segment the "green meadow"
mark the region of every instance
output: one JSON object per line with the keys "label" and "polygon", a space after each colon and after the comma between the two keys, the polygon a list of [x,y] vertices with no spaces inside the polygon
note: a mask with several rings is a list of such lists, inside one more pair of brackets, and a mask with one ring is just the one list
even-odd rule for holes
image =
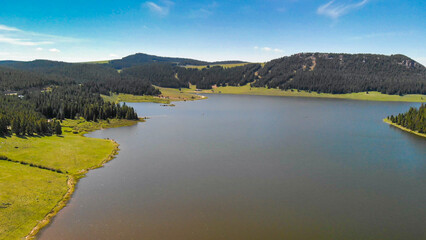
{"label": "green meadow", "polygon": [[112,159],[118,150],[118,144],[111,140],[90,138],[82,136],[83,133],[99,129],[134,125],[138,121],[120,120],[115,120],[96,122],[87,122],[83,120],[64,120],[63,125],[63,136],[11,136],[0,138],[0,159],[8,158],[8,160],[0,160],[0,239],[21,239],[25,237],[33,238],[42,227],[48,224],[51,218],[65,205],[73,192],[77,179],[81,178],[88,170],[100,167],[106,162]]}
{"label": "green meadow", "polygon": [[[174,101],[190,101],[204,99],[205,97],[194,94],[190,89],[180,89],[182,90],[171,88],[155,87],[161,90],[161,96],[142,96],[127,94],[117,94],[113,93],[113,94],[109,96],[105,95],[101,95],[104,100],[106,101],[118,103],[119,102],[152,102],[156,103],[169,104]],[[195,91],[195,88],[191,89]]]}
{"label": "green meadow", "polygon": [[67,175],[61,174],[50,171],[10,162],[6,161],[0,161],[0,239],[21,239],[27,235],[38,223],[48,213],[59,203],[67,191]]}
{"label": "green meadow", "polygon": [[[415,94],[402,96],[396,95],[390,95],[384,94],[377,92],[366,92],[343,94],[337,94],[321,93],[304,91],[292,90],[286,90],[262,88],[255,87],[251,87],[249,83],[248,85],[235,87],[231,86],[221,87],[214,88],[210,90],[202,90],[197,92],[200,93],[227,94],[259,95],[274,96],[299,97],[307,97],[326,98],[349,99],[357,100],[378,101],[388,101],[411,102],[426,102],[426,95]],[[194,86],[191,86],[191,89],[185,89],[186,92],[195,92]]]}
{"label": "green meadow", "polygon": [[204,65],[198,66],[192,65],[188,65],[184,67],[187,68],[191,68],[198,69],[200,70],[208,67],[209,65],[209,67],[220,66],[224,68],[230,68],[234,67],[243,66],[251,63],[236,63],[234,64],[220,64]]}

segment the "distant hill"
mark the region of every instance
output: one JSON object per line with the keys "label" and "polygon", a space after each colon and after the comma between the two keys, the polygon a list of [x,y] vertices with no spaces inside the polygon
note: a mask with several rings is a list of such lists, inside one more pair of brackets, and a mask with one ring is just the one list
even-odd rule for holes
{"label": "distant hill", "polygon": [[[230,68],[226,68],[216,65],[242,63],[238,61],[208,62],[191,59],[162,57],[139,53],[122,59],[96,64],[71,63],[43,60],[38,60],[29,62],[9,61],[0,61],[0,66],[26,71],[21,76],[28,76],[29,71],[34,72],[39,85],[43,82],[55,82],[60,83],[72,81],[76,83],[88,83],[100,82],[94,85],[103,91],[101,92],[114,91],[129,93],[153,93],[153,89],[148,84],[174,88],[188,87],[188,83],[195,84],[200,89],[209,89],[215,86],[241,86],[249,83],[253,86],[286,89],[295,89],[328,93],[346,93],[372,91],[377,91],[388,94],[426,94],[426,68],[409,57],[402,55],[352,54],[326,53],[301,53],[273,60],[264,64],[248,64]],[[182,67],[187,65],[198,66],[209,65],[210,67],[199,69]],[[3,77],[0,81],[4,82],[3,78],[8,80],[11,86],[20,84],[12,82],[10,77]],[[27,84],[29,80],[25,80],[24,86],[32,84]],[[118,74],[117,69],[123,70]],[[19,74],[15,70],[13,74]],[[14,90],[10,86],[8,90]]]}
{"label": "distant hill", "polygon": [[[126,68],[153,63],[167,63],[179,66],[185,66],[189,65],[196,66],[211,65],[236,64],[245,63],[247,62],[233,60],[231,61],[222,61],[210,62],[197,60],[193,59],[172,57],[163,57],[141,53],[136,54],[127,56],[121,59],[106,61],[79,63],[80,64],[102,65],[106,66],[111,67],[118,70]],[[49,68],[65,66],[72,63],[67,63],[63,62],[46,60],[39,60],[24,62],[26,61],[13,61],[7,60],[5,61],[0,61],[0,66],[5,66],[19,69],[30,70],[41,69],[41,68],[45,70]]]}
{"label": "distant hill", "polygon": [[152,63],[169,63],[181,66],[191,65],[198,66],[203,65],[224,64],[228,64],[245,63],[241,61],[231,61],[213,62],[209,62],[191,59],[183,58],[163,57],[141,53],[136,54],[132,55],[116,60],[112,60],[106,65],[109,65],[116,69],[122,69],[140,65]]}
{"label": "distant hill", "polygon": [[123,70],[123,74],[128,74],[134,77],[146,79],[156,85],[167,87],[187,87],[189,83],[197,85],[197,88],[209,89],[213,86],[240,86],[250,83],[256,87],[262,87],[286,89],[295,89],[328,93],[346,93],[370,91],[377,91],[389,94],[426,94],[426,71],[425,67],[413,60],[403,55],[394,55],[390,56],[370,54],[343,54],[321,53],[301,53],[267,62],[263,67],[259,64],[251,64],[230,68],[225,68],[218,66],[201,69],[189,69],[168,65],[153,65],[137,66]]}

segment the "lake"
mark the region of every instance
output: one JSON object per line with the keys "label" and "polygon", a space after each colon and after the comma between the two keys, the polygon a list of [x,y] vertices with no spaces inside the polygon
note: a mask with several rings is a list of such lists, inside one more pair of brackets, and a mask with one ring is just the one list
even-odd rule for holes
{"label": "lake", "polygon": [[90,137],[115,139],[120,145],[120,154],[103,168],[91,171],[80,181],[70,202],[39,235],[39,239],[171,239],[175,240],[232,239],[426,239],[426,139],[402,131],[382,122],[386,116],[406,112],[410,106],[420,106],[416,103],[376,102],[326,99],[255,96],[209,95],[207,100],[175,103],[176,107],[166,107],[151,103],[131,103],[140,116],[150,116],[147,122],[130,127],[103,130],[90,133]]}

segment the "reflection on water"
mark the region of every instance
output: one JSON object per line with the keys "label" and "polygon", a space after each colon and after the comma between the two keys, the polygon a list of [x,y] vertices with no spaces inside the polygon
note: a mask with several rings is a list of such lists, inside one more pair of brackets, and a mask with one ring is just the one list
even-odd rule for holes
{"label": "reflection on water", "polygon": [[103,168],[92,171],[78,185],[77,190],[69,204],[40,235],[40,239],[412,239],[425,239],[426,206],[426,140],[406,133],[381,122],[385,116],[406,111],[413,103],[391,103],[317,99],[249,96],[210,95],[208,100],[176,103],[176,107],[163,107],[158,104],[144,103],[131,104],[141,116],[151,116],[150,120],[137,126],[93,132],[90,137],[112,138],[119,142],[121,150],[117,158]]}

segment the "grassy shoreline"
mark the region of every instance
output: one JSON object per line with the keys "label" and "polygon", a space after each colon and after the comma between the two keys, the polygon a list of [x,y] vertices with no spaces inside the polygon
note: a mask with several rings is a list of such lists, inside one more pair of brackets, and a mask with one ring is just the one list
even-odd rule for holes
{"label": "grassy shoreline", "polygon": [[0,171],[0,190],[1,194],[0,199],[0,239],[34,239],[39,231],[50,223],[52,219],[67,203],[72,196],[79,179],[83,178],[88,171],[101,167],[116,157],[120,147],[115,140],[91,138],[82,135],[94,130],[133,125],[141,121],[118,120],[93,123],[80,120],[65,120],[63,128],[64,135],[58,136],[48,136],[20,137],[12,135],[4,138],[0,138],[0,149],[3,155],[8,158],[0,162],[0,168],[4,170]]}
{"label": "grassy shoreline", "polygon": [[400,125],[396,124],[389,120],[390,119],[385,118],[384,120],[383,118],[383,122],[384,122],[390,125],[400,129],[404,131],[408,132],[412,134],[414,134],[418,136],[426,138],[426,134],[411,130]]}
{"label": "grassy shoreline", "polygon": [[197,91],[193,85],[190,89],[185,89],[184,92],[200,93],[219,94],[253,95],[272,96],[297,97],[331,98],[338,99],[365,100],[363,101],[385,101],[408,102],[426,102],[426,95],[417,94],[403,95],[405,96],[383,94],[378,92],[366,92],[343,94],[335,94],[323,93],[311,92],[299,90],[286,90],[251,87],[248,83],[247,85],[235,87],[231,86],[222,87],[218,87],[208,90],[201,90]]}
{"label": "grassy shoreline", "polygon": [[119,144],[113,140],[109,140],[114,143],[114,149],[112,153],[103,161],[97,165],[81,171],[77,174],[73,175],[68,175],[68,180],[67,182],[68,190],[61,200],[41,221],[37,224],[25,238],[29,240],[35,239],[37,234],[41,231],[41,229],[47,226],[56,215],[59,211],[65,207],[75,191],[75,188],[78,182],[78,180],[84,177],[86,173],[92,170],[103,167],[106,163],[114,159],[118,153],[119,149]]}
{"label": "grassy shoreline", "polygon": [[103,95],[104,100],[118,103],[119,102],[150,102],[168,104],[175,101],[189,101],[207,99],[207,97],[199,94],[222,94],[245,95],[275,96],[288,97],[301,97],[320,98],[343,99],[370,101],[408,102],[426,102],[426,95],[416,94],[410,94],[402,96],[396,95],[389,95],[374,91],[370,92],[363,92],[343,94],[335,94],[311,92],[300,90],[289,90],[271,89],[259,87],[251,87],[248,83],[247,85],[235,87],[234,86],[218,87],[214,87],[213,89],[205,90],[196,89],[195,85],[190,85],[190,88],[182,88],[181,90],[170,88],[165,88],[157,87],[163,93],[159,97],[153,96],[140,96],[128,94],[114,94],[111,96],[107,96]]}

